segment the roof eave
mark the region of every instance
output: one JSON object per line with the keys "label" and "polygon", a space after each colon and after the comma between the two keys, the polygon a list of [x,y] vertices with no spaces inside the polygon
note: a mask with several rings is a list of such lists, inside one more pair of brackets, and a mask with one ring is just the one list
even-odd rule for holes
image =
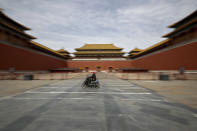
{"label": "roof eave", "polygon": [[36,48],[37,47],[46,51],[57,56],[64,58],[67,58],[65,56],[59,53],[54,50],[47,47],[43,45],[33,41],[30,41],[32,45],[33,44]]}
{"label": "roof eave", "polygon": [[21,27],[22,29],[27,30],[31,30],[31,29],[17,22],[9,17],[5,14],[4,13],[1,8],[0,12],[4,17],[10,21],[11,21],[16,24],[16,25]]}
{"label": "roof eave", "polygon": [[165,44],[169,41],[169,39],[165,39],[167,40],[164,40],[146,49],[132,56],[134,57],[138,56],[151,50],[153,50],[153,49]]}
{"label": "roof eave", "polygon": [[92,48],[75,48],[76,51],[89,50],[122,50],[124,48],[116,48],[112,49],[108,48],[94,48],[96,49]]}
{"label": "roof eave", "polygon": [[12,27],[11,27],[8,25],[4,23],[0,23],[7,28],[12,30],[18,33],[23,35],[29,39],[35,39],[37,38],[33,36],[25,33],[26,32],[23,32]]}
{"label": "roof eave", "polygon": [[82,55],[88,55],[86,54],[91,55],[106,54],[126,54],[124,53],[73,53],[71,54]]}
{"label": "roof eave", "polygon": [[180,24],[187,19],[188,19],[194,15],[197,14],[197,10],[196,10],[190,14],[182,19],[168,26],[168,28],[175,28]]}

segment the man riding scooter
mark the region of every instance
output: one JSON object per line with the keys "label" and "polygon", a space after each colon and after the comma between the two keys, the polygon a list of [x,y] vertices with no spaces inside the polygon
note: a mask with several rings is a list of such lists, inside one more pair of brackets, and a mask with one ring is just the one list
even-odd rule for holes
{"label": "man riding scooter", "polygon": [[99,87],[99,83],[97,79],[96,80],[96,75],[93,71],[92,74],[92,75],[87,77],[83,84],[82,83],[82,87],[96,87],[94,88]]}

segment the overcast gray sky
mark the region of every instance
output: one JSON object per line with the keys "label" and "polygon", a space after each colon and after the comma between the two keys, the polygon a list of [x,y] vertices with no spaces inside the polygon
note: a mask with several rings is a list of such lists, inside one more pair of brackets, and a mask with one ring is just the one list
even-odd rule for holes
{"label": "overcast gray sky", "polygon": [[136,47],[143,49],[148,47],[162,40],[161,36],[171,31],[173,29],[168,29],[167,26],[181,19],[192,12],[197,9],[197,0],[0,0],[0,8],[3,8],[6,14],[15,20],[31,28],[33,30],[26,32],[38,38],[35,41],[56,50],[64,47],[67,51],[73,52],[75,48],[81,47],[84,43],[113,43],[118,46],[124,48],[124,51],[129,51]]}

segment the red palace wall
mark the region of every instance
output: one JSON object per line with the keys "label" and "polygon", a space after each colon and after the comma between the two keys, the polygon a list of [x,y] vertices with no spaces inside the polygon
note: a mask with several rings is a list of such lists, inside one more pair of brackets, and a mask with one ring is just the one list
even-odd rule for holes
{"label": "red palace wall", "polygon": [[58,59],[57,58],[43,55],[36,52],[10,46],[2,44],[0,44],[0,70],[9,70],[10,67],[14,67],[17,70],[45,70],[64,67],[73,68],[82,68],[89,67],[89,70],[96,70],[97,67],[100,66],[102,71],[103,70],[109,70],[109,67],[113,67],[113,69],[120,68],[129,68],[133,67],[136,68],[140,68],[152,70],[177,70],[181,67],[185,67],[186,70],[197,70],[197,42],[196,42],[189,44],[179,47],[158,53],[152,54],[147,55],[137,59],[125,61],[69,61]]}
{"label": "red palace wall", "polygon": [[195,42],[190,44],[189,44],[179,47],[166,51],[154,54],[147,56],[142,57],[135,60],[135,59],[131,61],[132,67],[136,68],[140,68],[152,70],[177,70],[181,67],[184,67],[186,71],[187,70],[197,70],[197,42]]}
{"label": "red palace wall", "polygon": [[96,70],[99,65],[101,68],[101,70],[107,70],[110,68],[108,67],[113,67],[113,69],[120,68],[130,68],[131,66],[131,61],[68,61],[67,63],[69,68],[80,68],[85,69],[83,68],[88,67],[90,71],[91,70]]}
{"label": "red palace wall", "polygon": [[62,60],[52,57],[43,55],[36,52],[23,49],[11,46],[5,45],[0,43],[0,70],[9,70],[10,67],[14,67],[16,71],[17,70],[45,70],[57,68],[64,67],[66,67],[66,61],[62,59]]}

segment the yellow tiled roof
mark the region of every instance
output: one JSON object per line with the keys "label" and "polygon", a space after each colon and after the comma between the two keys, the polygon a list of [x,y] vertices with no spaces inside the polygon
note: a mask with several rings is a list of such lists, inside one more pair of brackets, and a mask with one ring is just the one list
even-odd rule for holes
{"label": "yellow tiled roof", "polygon": [[75,52],[72,54],[123,54],[127,52],[115,51],[78,51],[80,52]]}
{"label": "yellow tiled roof", "polygon": [[135,52],[137,53],[129,53],[129,55],[135,55],[139,53],[140,52]]}
{"label": "yellow tiled roof", "polygon": [[137,53],[141,51],[142,51],[142,49],[136,48],[132,50],[128,53],[130,54],[130,53],[134,54],[131,52],[136,52],[134,53],[138,52]]}
{"label": "yellow tiled roof", "polygon": [[136,48],[131,51],[142,51],[142,49]]}
{"label": "yellow tiled roof", "polygon": [[162,36],[162,37],[166,37],[170,36],[170,35],[175,33],[188,26],[196,22],[197,22],[197,17],[187,23],[182,25],[181,26],[177,28],[173,31]]}
{"label": "yellow tiled roof", "polygon": [[2,15],[7,19],[11,21],[17,25],[21,27],[26,30],[30,30],[31,29],[17,22],[9,17],[5,14],[4,15],[3,9],[0,9],[0,11],[1,15]]}
{"label": "yellow tiled roof", "polygon": [[36,39],[34,36],[27,34],[24,32],[20,30],[9,24],[2,20],[0,20],[0,23],[7,27],[8,27],[20,33],[33,39]]}
{"label": "yellow tiled roof", "polygon": [[58,55],[63,56],[63,55],[59,53],[54,50],[47,47],[43,45],[33,41],[31,41],[31,44],[35,45],[44,49],[48,51]]}
{"label": "yellow tiled roof", "polygon": [[189,18],[190,18],[196,14],[197,12],[197,10],[196,10],[190,14],[182,19],[168,26],[169,28],[173,28],[182,23]]}
{"label": "yellow tiled roof", "polygon": [[69,54],[69,52],[68,51],[64,49],[57,50],[58,53],[65,53]]}
{"label": "yellow tiled roof", "polygon": [[169,40],[170,39],[165,39],[167,40],[164,40],[156,44],[154,44],[154,45],[149,47],[145,49],[140,52],[139,52],[134,55],[138,55],[150,50],[154,48],[164,44],[168,42]]}
{"label": "yellow tiled roof", "polygon": [[84,50],[88,49],[86,50],[91,49],[89,50],[94,49],[120,49],[120,50],[124,48],[121,48],[114,46],[116,45],[111,44],[86,44],[80,48],[76,48],[76,50]]}

